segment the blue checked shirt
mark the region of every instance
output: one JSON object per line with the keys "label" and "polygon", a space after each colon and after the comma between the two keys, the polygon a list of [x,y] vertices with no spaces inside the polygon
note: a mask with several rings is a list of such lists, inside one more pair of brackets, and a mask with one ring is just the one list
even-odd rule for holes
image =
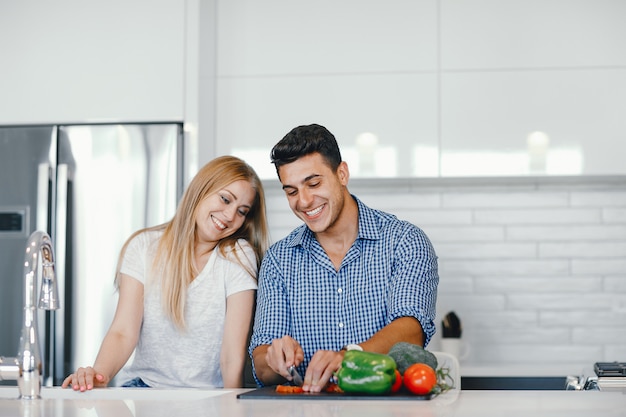
{"label": "blue checked shirt", "polygon": [[354,196],[359,208],[359,226],[357,238],[345,256],[338,271],[306,225],[301,225],[267,251],[260,268],[255,321],[249,350],[250,354],[259,345],[271,344],[272,340],[288,334],[299,342],[304,352],[304,360],[298,369],[303,375],[314,353],[319,350],[338,351],[347,344],[364,342],[395,319],[408,316],[416,318],[420,323],[426,336],[425,345],[429,342],[435,331],[434,319],[438,280],[437,257],[430,241],[421,229],[390,214],[369,208]]}

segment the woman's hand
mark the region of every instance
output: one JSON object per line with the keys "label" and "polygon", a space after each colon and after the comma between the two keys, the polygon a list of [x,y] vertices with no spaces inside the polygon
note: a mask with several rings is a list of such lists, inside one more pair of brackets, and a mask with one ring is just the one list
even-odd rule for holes
{"label": "woman's hand", "polygon": [[98,372],[91,367],[82,368],[81,366],[75,373],[71,374],[63,381],[62,386],[64,388],[71,386],[73,390],[82,392],[96,388],[106,387],[108,385],[109,379],[104,375]]}

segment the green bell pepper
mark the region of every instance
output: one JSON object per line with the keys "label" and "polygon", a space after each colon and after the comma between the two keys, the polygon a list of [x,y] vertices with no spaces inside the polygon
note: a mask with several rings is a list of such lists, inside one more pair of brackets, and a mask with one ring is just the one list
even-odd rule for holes
{"label": "green bell pepper", "polygon": [[351,393],[374,394],[374,395],[389,393],[396,377],[396,363],[393,358],[387,355],[378,353],[354,350],[345,352],[341,367],[337,372],[337,376],[338,386],[345,392]]}

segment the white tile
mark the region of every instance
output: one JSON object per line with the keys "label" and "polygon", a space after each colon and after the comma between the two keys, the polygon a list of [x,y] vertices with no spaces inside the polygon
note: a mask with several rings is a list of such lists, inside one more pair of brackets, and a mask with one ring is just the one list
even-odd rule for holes
{"label": "white tile", "polygon": [[569,261],[560,260],[474,260],[441,259],[439,263],[440,273],[445,274],[461,275],[470,274],[474,276],[530,276],[535,275],[539,276],[562,275],[569,273]]}
{"label": "white tile", "polygon": [[609,306],[613,304],[616,297],[610,294],[596,293],[587,293],[577,294],[573,293],[561,294],[556,293],[554,294],[510,294],[507,298],[507,308],[527,310],[560,310],[564,311],[575,310],[596,310],[603,306]]}
{"label": "white tile", "polygon": [[586,260],[576,259],[572,261],[572,274],[603,274],[612,275],[623,274],[626,270],[626,259],[611,259],[605,258],[603,259],[590,259]]}
{"label": "white tile", "polygon": [[616,190],[607,190],[588,192],[572,192],[571,201],[572,206],[609,207],[622,206],[626,206],[626,189]]}
{"label": "white tile", "polygon": [[437,290],[439,297],[445,294],[468,293],[472,291],[473,284],[473,280],[468,277],[451,277],[443,275],[444,276],[440,276]]}
{"label": "white tile", "polygon": [[[534,172],[529,162],[531,154],[527,141],[532,132],[541,131],[550,138],[545,154],[545,168],[542,173],[565,175],[586,174],[624,174],[626,170],[622,155],[626,154],[626,118],[621,114],[626,96],[626,68],[609,69],[563,70],[546,71],[462,72],[441,74],[441,129],[442,175],[447,176],[452,172],[460,176],[464,171],[476,175],[527,175]],[[519,158],[505,166],[486,164],[493,159],[497,161],[508,158]],[[446,155],[457,156],[455,165],[448,165]]]}
{"label": "white tile", "polygon": [[571,345],[567,342],[562,343],[557,345],[553,344],[543,346],[539,346],[530,344],[508,344],[504,340],[501,344],[485,344],[473,345],[471,354],[476,362],[491,364],[496,363],[525,363],[533,365],[540,363],[548,364],[557,363],[568,363],[579,362],[587,366],[591,366],[598,358],[602,356],[602,348],[599,344]]}
{"label": "white tile", "polygon": [[540,278],[526,277],[519,277],[474,278],[474,288],[477,293],[502,293],[509,294],[540,293],[551,294],[601,292],[602,290],[602,278],[589,276],[591,277],[545,276]]}
{"label": "white tile", "polygon": [[418,225],[470,225],[472,222],[472,213],[468,210],[439,210],[435,211],[431,210],[421,210],[417,211],[401,210],[395,210],[392,212],[399,217]]}
{"label": "white tile", "polygon": [[346,0],[339,2],[328,0],[309,2],[285,0],[268,0],[261,2],[250,0],[220,0],[218,4],[218,74],[222,76],[260,75],[361,73],[366,72],[432,70],[437,68],[437,12],[436,1],[430,0],[405,1],[399,0],[378,1],[374,0]]}
{"label": "white tile", "polygon": [[626,320],[626,314],[622,314],[616,313],[607,309],[600,311],[591,311],[587,310],[583,311],[574,309],[570,311],[539,311],[540,327],[548,327],[568,325],[569,326],[593,327],[601,323],[605,326],[609,323],[620,328]]}
{"label": "white tile", "polygon": [[504,340],[506,344],[517,343],[536,346],[539,345],[562,344],[570,342],[570,329],[563,327],[542,328],[537,326],[529,326],[522,331],[518,328],[487,326],[481,326],[476,328],[470,329],[473,340],[479,340],[483,343],[491,343],[495,345],[502,343]]}
{"label": "white tile", "polygon": [[523,193],[519,192],[505,193],[462,193],[444,194],[442,197],[442,205],[447,208],[452,207],[497,208],[510,207],[516,209],[520,207],[566,207],[568,203],[568,194],[564,192],[556,193]]}
{"label": "white tile", "polygon": [[447,227],[436,225],[424,225],[423,228],[434,243],[441,242],[453,242],[494,241],[501,241],[504,237],[504,229],[501,227],[471,227],[459,226]]}
{"label": "white tile", "polygon": [[465,1],[443,0],[441,4],[441,24],[442,64],[444,69],[509,68],[525,68],[607,66],[626,65],[626,28],[622,19],[626,14],[626,2],[611,0],[510,0],[505,2],[498,0],[481,0]]}
{"label": "white tile", "polygon": [[[418,143],[436,146],[437,136],[436,89],[436,76],[428,74],[392,74],[394,75],[286,77],[243,79],[218,79],[216,137],[229,139],[217,143],[217,154],[234,153],[243,157],[256,169],[260,166],[267,170],[270,148],[294,127],[304,124],[317,123],[325,126],[334,134],[341,148],[343,158],[348,162],[352,178],[359,177],[359,158],[355,139],[360,134],[368,131],[377,135],[379,145],[386,157],[380,162],[390,174],[410,177],[413,170],[411,144]],[[248,152],[258,151],[257,161],[239,153],[242,149]],[[266,176],[273,180],[276,175],[272,167]]]}
{"label": "white tile", "polygon": [[507,210],[500,210],[478,209],[474,211],[474,220],[476,224],[507,224],[511,225],[518,224],[524,224],[528,225],[537,224],[556,224],[565,223],[569,224],[592,223],[601,223],[602,217],[602,212],[598,209],[580,209],[560,208],[558,209],[531,209],[517,210],[513,209]]}
{"label": "white tile", "polygon": [[626,258],[626,236],[622,242],[618,241],[606,242],[580,243],[576,242],[542,243],[539,244],[539,257],[558,257],[581,258],[606,258],[617,257]]}
{"label": "white tile", "polygon": [[608,292],[619,292],[626,293],[626,275],[618,275],[614,276],[604,277],[604,289]]}
{"label": "white tile", "polygon": [[605,222],[610,223],[626,223],[626,208],[603,208],[603,218]]}
{"label": "white tile", "polygon": [[537,253],[536,243],[512,243],[504,242],[495,243],[473,242],[472,244],[462,243],[444,243],[437,243],[437,253],[443,259],[490,259],[513,258],[535,258]]}
{"label": "white tile", "polygon": [[474,312],[487,311],[502,311],[504,308],[505,300],[502,295],[483,295],[465,294],[461,295],[453,294],[439,294],[437,301],[437,307],[438,311],[455,311],[460,317],[464,317],[462,313],[465,310]]}
{"label": "white tile", "polygon": [[604,225],[578,225],[574,224],[568,227],[564,225],[554,226],[545,225],[541,226],[508,226],[506,232],[507,239],[517,240],[556,241],[564,241],[585,240],[592,241],[622,239],[626,236],[626,226]]}
{"label": "white tile", "polygon": [[620,326],[616,326],[616,323],[608,322],[608,326],[602,323],[593,327],[582,328],[574,329],[572,335],[573,343],[585,343],[592,340],[606,344],[626,344],[626,332],[622,330],[624,322],[622,321]]}
{"label": "white tile", "polygon": [[499,329],[503,328],[518,329],[525,329],[529,327],[535,327],[539,325],[539,313],[535,311],[525,311],[517,310],[515,311],[507,310],[495,312],[487,312],[473,311],[463,317],[463,323],[465,323],[467,328],[478,328],[482,326],[489,328]]}

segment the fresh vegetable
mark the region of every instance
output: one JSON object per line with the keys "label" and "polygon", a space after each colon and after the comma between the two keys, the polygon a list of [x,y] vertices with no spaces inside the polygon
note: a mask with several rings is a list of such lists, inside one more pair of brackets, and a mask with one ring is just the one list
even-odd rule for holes
{"label": "fresh vegetable", "polygon": [[338,386],[345,392],[353,393],[372,394],[376,395],[389,393],[396,378],[396,364],[393,358],[387,355],[378,353],[353,350],[345,352],[341,367],[337,372]]}
{"label": "fresh vegetable", "polygon": [[404,374],[404,386],[412,393],[418,395],[425,395],[431,392],[437,384],[437,375],[434,369],[428,365],[423,363],[416,363],[409,367]]}
{"label": "fresh vegetable", "polygon": [[282,385],[277,385],[276,390],[277,393],[284,393],[288,394],[297,393],[302,393],[304,392],[302,388],[303,387],[298,386]]}
{"label": "fresh vegetable", "polygon": [[390,356],[394,359],[397,365],[397,369],[403,374],[405,373],[408,367],[416,363],[425,363],[433,369],[437,369],[438,365],[438,361],[434,354],[426,350],[422,347],[418,345],[405,342],[398,342],[392,346],[388,354]]}
{"label": "fresh vegetable", "polygon": [[396,378],[392,386],[391,391],[393,393],[397,392],[401,389],[403,384],[403,380],[402,376],[398,370],[396,368],[395,375],[396,373]]}
{"label": "fresh vegetable", "polygon": [[332,383],[331,381],[324,389],[324,392],[331,393],[341,393],[343,392],[336,383]]}

